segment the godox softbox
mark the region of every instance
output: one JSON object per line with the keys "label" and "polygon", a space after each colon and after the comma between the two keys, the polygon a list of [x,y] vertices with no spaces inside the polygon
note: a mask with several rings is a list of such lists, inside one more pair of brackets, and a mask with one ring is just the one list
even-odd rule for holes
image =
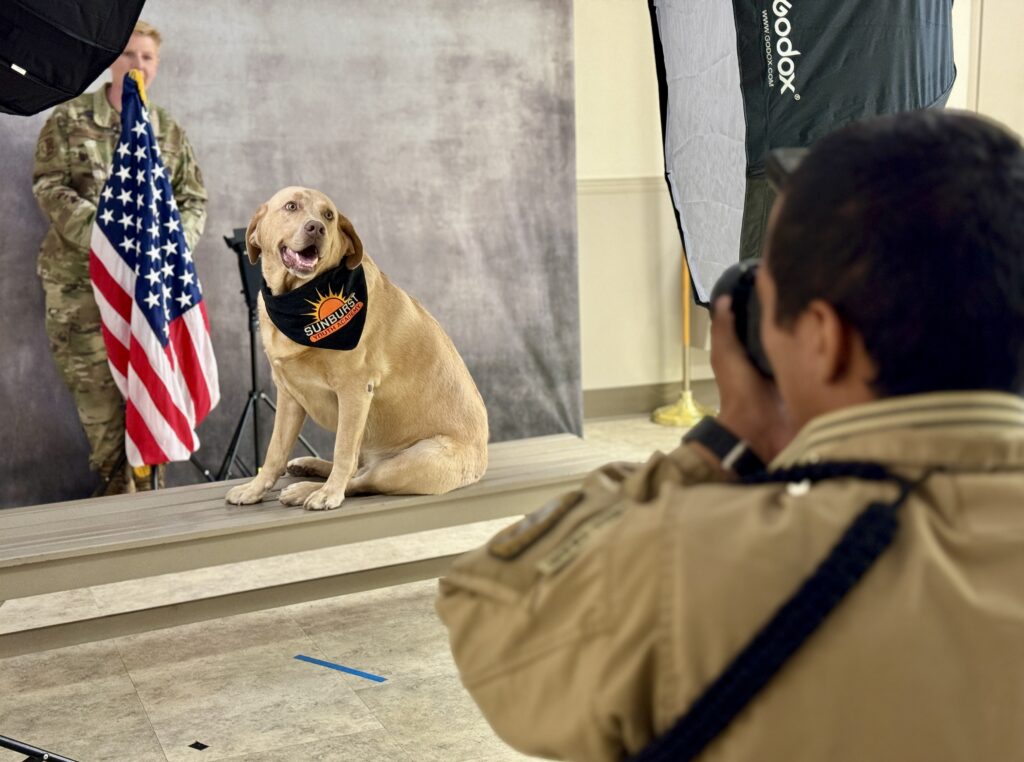
{"label": "godox softbox", "polygon": [[659,82],[666,174],[697,297],[703,303],[720,273],[741,258],[757,256],[773,195],[763,174],[765,154],[772,148],[805,146],[840,126],[865,117],[944,105],[955,76],[952,52],[951,0],[732,0],[649,0]]}
{"label": "godox softbox", "polygon": [[20,115],[31,115],[79,95],[119,56],[128,42],[145,0],[1,0],[0,5],[0,111]]}

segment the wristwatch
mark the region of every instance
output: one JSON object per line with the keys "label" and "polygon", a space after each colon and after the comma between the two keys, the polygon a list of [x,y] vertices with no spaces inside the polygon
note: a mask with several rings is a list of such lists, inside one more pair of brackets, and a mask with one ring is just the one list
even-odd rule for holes
{"label": "wristwatch", "polygon": [[740,439],[714,417],[706,416],[685,434],[682,439],[684,443],[697,442],[707,449],[720,459],[722,468],[731,471],[742,477],[765,470],[765,464],[751,449],[747,442]]}

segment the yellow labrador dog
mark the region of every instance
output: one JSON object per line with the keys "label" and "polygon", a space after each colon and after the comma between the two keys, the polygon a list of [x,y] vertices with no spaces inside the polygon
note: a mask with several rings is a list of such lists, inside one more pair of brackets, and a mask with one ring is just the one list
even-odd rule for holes
{"label": "yellow labrador dog", "polygon": [[[326,482],[298,482],[281,491],[280,502],[313,510],[337,509],[349,493],[440,494],[480,480],[487,466],[488,421],[483,400],[463,361],[448,336],[422,305],[388,280],[366,254],[351,223],[321,191],[290,186],[280,191],[258,209],[247,228],[247,250],[252,263],[261,257],[265,286],[259,300],[261,335],[277,389],[277,408],[271,439],[262,469],[249,483],[231,488],[226,497],[228,504],[257,504],[283,473],[326,478]],[[336,434],[332,462],[306,456],[286,462],[307,416]]]}

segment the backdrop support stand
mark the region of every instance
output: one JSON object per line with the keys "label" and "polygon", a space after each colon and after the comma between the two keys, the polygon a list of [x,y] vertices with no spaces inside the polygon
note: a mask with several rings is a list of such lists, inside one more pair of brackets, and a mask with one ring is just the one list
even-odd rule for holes
{"label": "backdrop support stand", "polygon": [[5,736],[0,736],[0,748],[8,749],[19,753],[28,755],[23,762],[76,762],[67,757],[51,752],[46,751]]}
{"label": "backdrop support stand", "polygon": [[[262,401],[276,414],[276,406],[273,401],[263,390],[259,384],[256,346],[259,327],[257,300],[261,282],[259,268],[249,262],[245,244],[245,228],[235,229],[233,238],[224,237],[225,244],[234,251],[238,257],[244,295],[249,312],[250,388],[246,404],[239,418],[217,476],[218,480],[228,479],[234,466],[245,476],[254,476],[260,467],[258,406]],[[253,465],[251,470],[241,460],[238,455],[242,433],[251,415],[253,426]],[[312,457],[321,458],[318,453],[304,436],[299,434],[299,442]]]}
{"label": "backdrop support stand", "polygon": [[673,404],[657,408],[652,414],[652,422],[667,426],[691,427],[704,417],[714,412],[696,402],[691,389],[691,290],[689,270],[684,251],[682,258],[681,297],[682,307],[683,363],[683,388],[679,400]]}

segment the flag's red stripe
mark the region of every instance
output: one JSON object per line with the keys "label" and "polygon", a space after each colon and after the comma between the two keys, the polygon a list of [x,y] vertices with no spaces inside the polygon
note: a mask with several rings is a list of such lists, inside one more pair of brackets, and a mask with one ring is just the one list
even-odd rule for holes
{"label": "flag's red stripe", "polygon": [[114,309],[119,314],[130,324],[133,300],[132,295],[126,290],[131,284],[121,284],[112,276],[102,261],[94,252],[90,249],[90,277],[92,281]]}
{"label": "flag's red stripe", "polygon": [[115,369],[127,378],[129,359],[129,350],[109,330],[106,323],[101,323],[101,329],[109,360]]}
{"label": "flag's red stripe", "polygon": [[193,448],[193,431],[183,413],[174,402],[163,380],[154,369],[144,348],[133,333],[130,348],[130,367],[146,388],[156,408],[164,418],[176,436],[190,452]]}
{"label": "flag's red stripe", "polygon": [[148,464],[156,464],[167,463],[169,459],[151,433],[145,421],[132,401],[128,400],[126,404],[126,410],[125,415],[127,432],[136,445],[144,462]]}
{"label": "flag's red stripe", "polygon": [[211,407],[211,400],[201,360],[196,351],[184,317],[180,316],[170,324],[170,346],[174,346],[174,353],[177,357],[179,370],[185,381],[194,405],[196,424],[204,419]]}

